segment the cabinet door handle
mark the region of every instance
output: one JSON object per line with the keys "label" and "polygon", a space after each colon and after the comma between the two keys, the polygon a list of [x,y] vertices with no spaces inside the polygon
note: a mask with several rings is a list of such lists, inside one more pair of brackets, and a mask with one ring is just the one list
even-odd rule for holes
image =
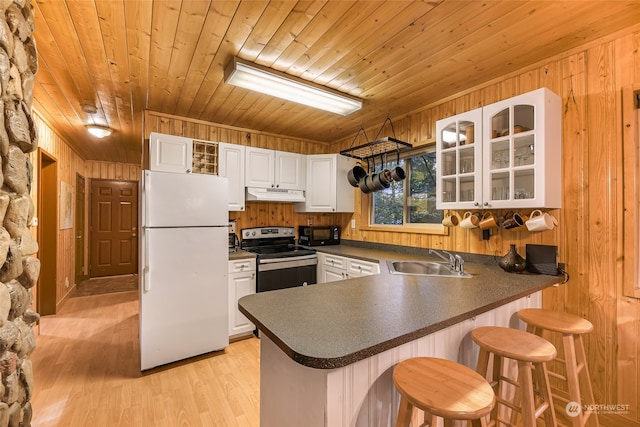
{"label": "cabinet door handle", "polygon": [[474,202],[474,206],[478,207],[480,204],[478,202]]}
{"label": "cabinet door handle", "polygon": [[483,206],[488,207],[489,205],[489,203],[488,202],[484,202],[483,205]]}

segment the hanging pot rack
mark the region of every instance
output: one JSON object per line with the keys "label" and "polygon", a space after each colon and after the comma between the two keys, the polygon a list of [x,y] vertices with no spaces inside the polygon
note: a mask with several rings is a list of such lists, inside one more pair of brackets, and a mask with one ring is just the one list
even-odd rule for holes
{"label": "hanging pot rack", "polygon": [[[356,140],[360,132],[363,132],[366,139],[366,133],[362,127],[360,128],[353,141],[350,148],[341,151],[340,154],[343,155],[361,160],[367,160],[390,153],[394,153],[398,154],[401,152],[412,148],[412,144],[399,140],[396,137],[392,122],[390,116],[388,115],[377,134],[375,140],[366,142],[367,143],[353,147],[353,144]],[[388,121],[391,126],[393,137],[388,137],[378,138],[379,135]]]}

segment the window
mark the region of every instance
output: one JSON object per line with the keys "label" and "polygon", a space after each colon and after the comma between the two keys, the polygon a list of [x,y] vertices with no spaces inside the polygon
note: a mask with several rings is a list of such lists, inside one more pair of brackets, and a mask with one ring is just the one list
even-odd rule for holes
{"label": "window", "polygon": [[407,153],[397,161],[388,162],[384,165],[392,170],[398,166],[404,169],[407,179],[400,181],[394,181],[389,188],[374,193],[372,199],[372,206],[371,225],[383,225],[414,226],[441,231],[442,227],[443,211],[436,210],[436,164],[435,146],[428,149]]}

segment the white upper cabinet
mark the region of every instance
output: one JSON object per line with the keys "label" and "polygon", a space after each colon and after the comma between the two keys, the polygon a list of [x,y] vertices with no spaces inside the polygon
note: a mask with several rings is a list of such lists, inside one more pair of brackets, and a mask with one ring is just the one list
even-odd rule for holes
{"label": "white upper cabinet", "polygon": [[251,147],[246,147],[245,156],[245,163],[246,167],[245,171],[245,187],[272,188],[275,181],[274,175],[275,171],[275,152],[274,150]]}
{"label": "white upper cabinet", "polygon": [[246,147],[245,162],[246,166],[245,183],[246,187],[269,188],[275,188],[295,190],[305,190],[305,156],[300,154],[284,152],[266,149],[251,147]]}
{"label": "white upper cabinet", "polygon": [[483,112],[483,160],[485,168],[483,206],[494,208],[560,208],[562,203],[561,142],[561,122],[562,118],[560,97],[547,89],[543,88],[484,107]]}
{"label": "white upper cabinet", "polygon": [[149,143],[149,170],[182,173],[192,173],[193,144],[193,139],[178,136],[155,133],[151,133]]}
{"label": "white upper cabinet", "polygon": [[306,172],[306,156],[301,154],[278,151],[275,151],[275,158],[276,163],[275,172],[276,176],[275,183],[277,188],[295,190],[305,190]]}
{"label": "white upper cabinet", "polygon": [[543,88],[452,117],[436,122],[437,162],[437,209],[459,209],[482,208],[506,209],[515,208],[561,208],[561,99],[547,88]]}
{"label": "white upper cabinet", "polygon": [[354,212],[354,188],[347,182],[347,173],[355,164],[352,158],[336,154],[306,155],[307,163],[306,200],[302,203],[296,203],[296,212]]}
{"label": "white upper cabinet", "polygon": [[218,153],[219,175],[227,178],[229,187],[229,211],[245,211],[245,146],[226,143],[218,143]]}
{"label": "white upper cabinet", "polygon": [[441,120],[436,122],[437,165],[436,172],[439,187],[436,193],[436,203],[437,209],[465,209],[475,207],[482,198],[482,180],[483,176],[482,159],[482,108],[474,110]]}

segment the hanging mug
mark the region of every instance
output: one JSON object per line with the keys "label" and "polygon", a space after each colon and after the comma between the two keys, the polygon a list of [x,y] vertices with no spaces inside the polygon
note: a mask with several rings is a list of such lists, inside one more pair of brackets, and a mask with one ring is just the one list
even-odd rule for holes
{"label": "hanging mug", "polygon": [[469,229],[478,228],[479,224],[479,220],[477,216],[473,214],[469,211],[467,211],[464,215],[462,220],[460,223],[460,227],[463,228]]}
{"label": "hanging mug", "polygon": [[498,226],[497,218],[490,212],[485,212],[481,218],[479,223],[479,227],[484,230],[493,228],[497,228]]}
{"label": "hanging mug", "polygon": [[529,220],[526,221],[526,225],[528,230],[532,232],[550,230],[558,226],[557,219],[548,213],[544,213],[540,210],[534,210],[531,214]]}
{"label": "hanging mug", "polygon": [[451,213],[453,214],[446,215],[442,221],[442,224],[447,227],[454,227],[458,225],[459,224],[459,220],[458,216],[454,213]]}

